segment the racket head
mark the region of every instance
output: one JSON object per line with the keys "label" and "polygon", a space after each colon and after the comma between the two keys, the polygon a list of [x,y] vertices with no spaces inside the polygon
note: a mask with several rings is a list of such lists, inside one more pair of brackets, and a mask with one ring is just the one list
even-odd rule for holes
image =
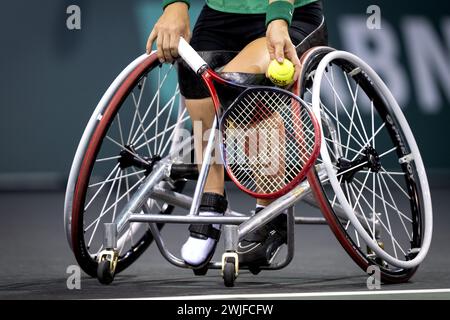
{"label": "racket head", "polygon": [[221,136],[221,152],[224,165],[231,180],[243,191],[256,198],[265,199],[275,199],[285,194],[294,188],[303,180],[310,169],[315,163],[320,152],[321,134],[320,127],[310,107],[302,100],[290,92],[282,89],[271,87],[253,86],[245,89],[222,114],[219,124],[219,129]]}

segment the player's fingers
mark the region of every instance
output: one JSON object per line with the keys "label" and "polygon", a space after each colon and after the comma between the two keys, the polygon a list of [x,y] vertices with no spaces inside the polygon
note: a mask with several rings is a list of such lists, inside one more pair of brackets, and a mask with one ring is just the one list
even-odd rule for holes
{"label": "player's fingers", "polygon": [[147,41],[146,48],[146,53],[149,55],[152,49],[153,43],[155,40],[157,36],[155,29],[154,28],[151,32]]}
{"label": "player's fingers", "polygon": [[163,39],[164,35],[161,33],[160,33],[157,38],[157,55],[160,62],[163,63],[165,60],[163,52]]}
{"label": "player's fingers", "polygon": [[267,44],[267,49],[270,57],[270,61],[274,60],[275,58],[275,50],[273,45],[268,41]]}
{"label": "player's fingers", "polygon": [[180,37],[178,34],[174,34],[170,36],[170,42],[169,46],[170,52],[171,55],[174,59],[178,57],[178,45]]}
{"label": "player's fingers", "polygon": [[173,60],[170,50],[170,34],[165,34],[164,37],[162,46],[163,48],[163,54],[166,62],[172,62]]}
{"label": "player's fingers", "polygon": [[295,66],[294,81],[298,79],[300,72],[301,64],[294,46],[291,44],[289,47],[288,51],[286,54],[288,58],[294,65]]}
{"label": "player's fingers", "polygon": [[274,58],[280,63],[282,63],[284,60],[284,47],[283,43],[279,42],[281,43],[275,43],[274,46],[275,52],[275,56]]}
{"label": "player's fingers", "polygon": [[183,38],[188,42],[190,42],[191,38],[191,33],[189,29],[188,30],[187,29],[183,35]]}

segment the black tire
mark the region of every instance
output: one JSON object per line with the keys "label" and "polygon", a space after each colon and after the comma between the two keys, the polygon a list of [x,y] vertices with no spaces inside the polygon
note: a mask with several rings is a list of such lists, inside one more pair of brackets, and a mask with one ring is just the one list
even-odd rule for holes
{"label": "black tire", "polygon": [[108,285],[112,283],[114,279],[114,274],[111,270],[110,266],[110,262],[108,260],[104,260],[99,263],[98,262],[97,273],[97,278],[101,284]]}
{"label": "black tire", "polygon": [[223,274],[224,285],[227,287],[234,287],[235,282],[236,278],[235,271],[235,267],[234,263],[230,262],[226,262],[224,267]]}

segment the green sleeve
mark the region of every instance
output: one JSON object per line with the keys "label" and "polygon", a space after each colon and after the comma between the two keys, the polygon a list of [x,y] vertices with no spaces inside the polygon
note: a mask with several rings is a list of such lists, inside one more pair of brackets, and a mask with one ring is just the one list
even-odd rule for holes
{"label": "green sleeve", "polygon": [[178,2],[183,2],[187,4],[189,9],[190,5],[190,0],[163,0],[163,9],[167,6],[173,3]]}

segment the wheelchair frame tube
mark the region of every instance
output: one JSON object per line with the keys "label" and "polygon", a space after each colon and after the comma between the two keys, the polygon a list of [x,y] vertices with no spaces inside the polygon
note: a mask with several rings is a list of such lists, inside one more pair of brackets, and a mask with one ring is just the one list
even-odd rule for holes
{"label": "wheelchair frame tube", "polygon": [[199,175],[191,205],[189,215],[191,216],[198,215],[198,210],[200,205],[201,197],[203,193],[206,181],[210,166],[210,162],[212,157],[212,153],[214,149],[215,135],[215,131],[217,127],[217,116],[215,116],[210,130],[210,134],[208,140],[207,146],[202,158],[202,166]]}
{"label": "wheelchair frame tube", "polygon": [[121,211],[119,216],[117,220],[117,230],[118,232],[122,231],[132,212],[136,211],[142,207],[151,194],[155,185],[159,183],[166,174],[167,176],[167,170],[169,167],[167,161],[162,161],[156,166],[150,175],[145,178],[142,184],[127,203]]}
{"label": "wheelchair frame tube", "polygon": [[246,221],[239,226],[239,238],[241,239],[256,229],[260,226],[265,224],[280,214],[282,214],[282,211],[292,206],[312,191],[307,180],[305,180],[291,191],[285,195],[279,198],[273,202],[264,209],[250,219]]}

